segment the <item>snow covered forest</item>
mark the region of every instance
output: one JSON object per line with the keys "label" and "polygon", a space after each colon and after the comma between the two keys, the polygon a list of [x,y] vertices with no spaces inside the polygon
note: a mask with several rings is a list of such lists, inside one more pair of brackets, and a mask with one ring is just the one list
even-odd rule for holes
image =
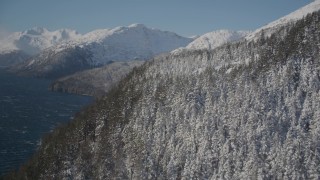
{"label": "snow covered forest", "polygon": [[256,40],[246,40],[227,44],[211,50],[183,50],[174,52],[169,55],[156,58],[135,69],[104,97],[95,104],[77,115],[74,121],[63,127],[58,128],[44,139],[38,153],[19,172],[11,174],[7,178],[50,179],[320,179],[320,33],[320,10],[298,21],[279,28],[271,36],[263,34]]}

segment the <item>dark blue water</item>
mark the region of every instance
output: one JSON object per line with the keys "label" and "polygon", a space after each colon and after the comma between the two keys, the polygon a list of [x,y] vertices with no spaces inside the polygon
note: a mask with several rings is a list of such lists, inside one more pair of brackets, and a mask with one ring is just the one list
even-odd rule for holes
{"label": "dark blue water", "polygon": [[73,115],[83,107],[94,100],[90,97],[51,92],[47,90],[50,83],[48,80],[19,77],[9,74],[0,69],[0,175],[17,168],[22,164],[27,161],[36,150],[42,136],[50,131],[58,125],[71,120]]}

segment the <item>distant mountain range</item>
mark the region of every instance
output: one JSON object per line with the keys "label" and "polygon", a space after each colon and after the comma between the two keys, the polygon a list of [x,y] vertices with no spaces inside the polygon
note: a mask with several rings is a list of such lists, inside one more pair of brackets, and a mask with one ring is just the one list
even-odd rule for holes
{"label": "distant mountain range", "polygon": [[213,49],[227,42],[239,40],[249,33],[248,31],[237,31],[221,30],[208,33],[197,38],[189,38],[180,36],[172,32],[164,31],[147,27],[142,24],[133,24],[127,27],[118,27],[110,29],[103,29],[95,30],[86,34],[82,35],[73,30],[63,29],[55,31],[50,31],[44,28],[35,28],[20,32],[13,33],[3,40],[0,47],[0,66],[10,66],[11,71],[21,75],[51,78],[61,77],[67,75],[83,70],[101,66],[116,61],[146,60],[151,58],[156,55],[173,50],[180,47],[190,49]]}
{"label": "distant mountain range", "polygon": [[[147,60],[157,55],[177,49],[213,49],[225,43],[240,40],[250,32],[246,31],[240,31],[220,30],[211,32],[203,35],[190,38],[183,37],[171,32],[148,28],[141,24],[133,24],[127,27],[118,27],[111,29],[103,29],[95,30],[84,35],[82,35],[73,30],[63,29],[52,32],[44,28],[35,28],[27,30],[23,32],[17,32],[10,35],[5,39],[0,47],[0,65],[5,66],[11,65],[9,70],[17,74],[31,76],[55,79],[60,78],[59,80],[55,81],[51,88],[52,90],[72,93],[85,94],[97,96],[105,92],[122,77],[130,71],[133,67],[142,65],[136,61],[132,63],[124,63],[134,60]],[[114,80],[110,81],[104,77],[107,73],[110,78]],[[80,71],[94,68],[92,71],[88,71],[80,72]],[[101,86],[102,80],[106,80],[105,85]],[[83,78],[86,76],[90,76],[90,78]],[[120,69],[115,72],[115,68]],[[75,84],[72,80],[77,81]]]}
{"label": "distant mountain range", "polygon": [[36,27],[22,32],[18,32],[12,33],[7,36],[0,39],[0,66],[9,66],[18,63],[20,63],[33,56],[39,53],[45,49],[61,43],[76,39],[82,36],[74,30],[66,29],[62,29],[54,31],[50,31],[44,28]]}
{"label": "distant mountain range", "polygon": [[72,40],[63,42],[52,46],[31,57],[27,60],[12,67],[11,71],[20,74],[41,77],[55,78],[71,74],[78,71],[104,65],[112,61],[147,60],[160,53],[167,52],[179,47],[183,47],[190,43],[193,39],[180,36],[171,32],[148,28],[141,24],[134,24],[127,27],[119,27],[111,29],[103,29],[93,31]]}
{"label": "distant mountain range", "polygon": [[45,28],[36,27],[22,32],[17,32],[9,34],[9,35],[1,40],[0,49],[0,53],[8,53],[14,51],[22,51],[29,55],[34,55],[39,53],[45,49],[61,43],[80,38],[82,35],[73,30],[67,29],[62,29],[54,31],[50,31]]}

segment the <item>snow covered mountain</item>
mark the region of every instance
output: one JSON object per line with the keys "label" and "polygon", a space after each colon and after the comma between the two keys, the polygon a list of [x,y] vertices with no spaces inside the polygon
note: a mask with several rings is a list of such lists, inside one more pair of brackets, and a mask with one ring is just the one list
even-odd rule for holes
{"label": "snow covered mountain", "polygon": [[[106,92],[110,89],[111,85],[115,85],[123,75],[128,73],[134,66],[137,66],[137,62],[133,61],[132,60],[129,64],[125,63],[112,63],[100,68],[96,68],[91,70],[87,70],[82,72],[76,73],[72,75],[58,79],[53,83],[52,88],[53,90],[67,92],[71,93],[86,94],[98,96]],[[250,32],[246,31],[239,31],[221,30],[208,33],[202,36],[195,37],[191,37],[194,41],[189,44],[186,48],[189,49],[213,49],[227,42],[231,42],[239,40],[245,36]],[[95,34],[101,34],[102,29],[97,31],[93,32],[86,35],[76,43],[87,43],[101,41],[97,37],[101,38],[102,37]],[[106,31],[108,32],[107,36],[115,32]],[[133,26],[140,26],[138,25],[130,25]],[[136,62],[132,64],[131,62]]]}
{"label": "snow covered mountain", "polygon": [[5,37],[0,39],[0,66],[9,66],[17,63],[21,63],[32,56],[37,54],[47,48],[54,46],[54,45],[76,39],[82,36],[74,30],[66,29],[62,29],[54,31],[50,31],[44,28],[36,27],[22,32],[16,32],[12,33]]}
{"label": "snow covered mountain", "polygon": [[118,27],[111,29],[106,29],[96,30],[84,35],[81,39],[68,44],[59,46],[58,49],[64,48],[62,47],[77,46],[87,48],[92,54],[92,61],[96,64],[104,64],[110,61],[129,60],[136,59],[140,59],[145,60],[150,58],[155,55],[165,52],[169,51],[176,48],[185,46],[189,43],[194,39],[183,37],[171,32],[166,31],[162,31],[157,29],[148,28],[142,24],[133,24],[127,27]]}
{"label": "snow covered mountain", "polygon": [[275,32],[280,28],[288,24],[291,24],[301,19],[307,15],[320,9],[320,0],[315,0],[315,1],[291,13],[285,16],[266,25],[258,29],[251,33],[247,36],[246,37],[247,40],[257,39],[260,38],[261,34],[263,33],[265,37],[268,37]]}
{"label": "snow covered mountain", "polygon": [[320,8],[306,16],[300,16],[298,20],[277,30],[268,38],[232,43],[220,46],[212,50],[185,50],[149,61],[135,69],[104,97],[99,100],[93,105],[77,115],[74,120],[67,125],[57,129],[43,140],[38,153],[17,173],[7,179],[27,178],[32,179],[320,179],[320,70],[320,50],[319,46],[320,32]]}
{"label": "snow covered mountain", "polygon": [[[190,43],[193,39],[180,36],[174,33],[145,27],[143,24],[133,24],[127,27],[119,27],[111,29],[102,29],[93,31],[86,34],[81,38],[54,46],[43,51],[38,55],[21,64],[13,68],[13,71],[23,74],[48,77],[54,75],[56,71],[60,77],[60,72],[73,72],[84,69],[104,65],[111,61],[147,60],[155,55],[185,46]],[[81,62],[75,62],[78,60],[73,57],[77,51],[78,52],[84,55],[80,57]],[[80,68],[75,68],[74,65],[79,66],[80,64],[84,65]],[[68,66],[72,64],[74,66]]]}
{"label": "snow covered mountain", "polygon": [[217,30],[219,31],[215,31],[207,33],[199,37],[185,47],[188,49],[213,49],[224,44],[228,42],[231,42],[239,40],[244,37],[250,33],[249,31],[240,31],[222,30]]}
{"label": "snow covered mountain", "polygon": [[76,39],[81,37],[81,35],[75,31],[74,30],[66,29],[62,29],[54,31],[50,31],[44,28],[37,27],[21,32],[16,32],[11,34],[5,38],[1,40],[0,49],[0,53],[5,53],[13,51],[22,51],[30,55],[34,55],[40,52],[45,49],[60,43]]}

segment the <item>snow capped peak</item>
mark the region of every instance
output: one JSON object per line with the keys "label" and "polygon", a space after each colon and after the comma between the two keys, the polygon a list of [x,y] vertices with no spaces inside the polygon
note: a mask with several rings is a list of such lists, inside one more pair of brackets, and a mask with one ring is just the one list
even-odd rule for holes
{"label": "snow capped peak", "polygon": [[28,29],[22,32],[23,35],[28,35],[26,34],[31,35],[40,35],[44,33],[44,32],[48,32],[49,31],[45,28],[39,27],[33,27],[35,28]]}
{"label": "snow capped peak", "polygon": [[200,37],[200,35],[193,35],[188,38],[190,38],[195,40],[196,39]]}
{"label": "snow capped peak", "polygon": [[219,46],[228,42],[236,41],[244,37],[250,33],[247,31],[240,31],[222,30],[218,30],[216,31],[210,32],[203,35],[199,37],[189,44],[186,48],[189,49],[213,49]]}
{"label": "snow capped peak", "polygon": [[106,38],[109,38],[117,34],[124,34],[129,33],[129,34],[134,32],[146,30],[149,31],[154,30],[150,28],[147,28],[144,24],[139,24],[135,23],[137,24],[132,24],[126,27],[127,26],[120,26],[110,29],[98,29],[90,32],[86,34],[75,43],[77,44],[81,44],[86,43],[86,44],[94,42],[101,42],[106,40]]}
{"label": "snow capped peak", "polygon": [[74,40],[80,38],[82,35],[76,31],[75,30],[67,29],[59,29],[61,30],[53,31],[52,34],[54,34],[54,37],[52,38],[61,39],[62,43],[63,42],[71,40]]}
{"label": "snow capped peak", "polygon": [[[100,64],[104,64],[111,60],[121,60],[142,59],[146,59],[151,57],[156,54],[170,51],[179,47],[183,47],[192,41],[192,39],[183,37],[171,32],[158,30],[158,29],[149,28],[142,24],[132,24],[126,27],[122,26],[110,29],[101,29],[90,32],[86,34],[81,38],[75,41],[70,42],[64,45],[67,47],[74,46],[84,47],[89,48],[93,55],[93,61]],[[56,52],[65,49],[62,47],[58,47]]]}
{"label": "snow capped peak", "polygon": [[0,51],[1,53],[14,51],[19,50],[23,51],[28,54],[32,55],[36,54],[45,49],[61,43],[80,38],[81,34],[73,30],[67,29],[61,29],[54,31],[50,31],[45,28],[39,27],[33,27],[35,28],[28,29],[22,32],[16,32],[11,34],[7,37],[3,39],[1,39],[0,47]]}
{"label": "snow capped peak", "polygon": [[128,26],[130,28],[145,28],[147,27],[143,24],[137,23],[135,23]]}
{"label": "snow capped peak", "polygon": [[263,30],[266,36],[268,36],[272,34],[277,28],[282,27],[282,26],[296,21],[301,19],[307,15],[316,11],[319,11],[320,9],[320,0],[315,0],[315,1],[293,12],[285,16],[266,25],[256,30],[252,33],[247,36],[246,39],[248,40],[257,39],[260,35],[262,31]]}
{"label": "snow capped peak", "polygon": [[65,33],[69,34],[73,34],[82,35],[80,33],[75,30],[69,29],[60,29],[56,31],[53,32]]}

